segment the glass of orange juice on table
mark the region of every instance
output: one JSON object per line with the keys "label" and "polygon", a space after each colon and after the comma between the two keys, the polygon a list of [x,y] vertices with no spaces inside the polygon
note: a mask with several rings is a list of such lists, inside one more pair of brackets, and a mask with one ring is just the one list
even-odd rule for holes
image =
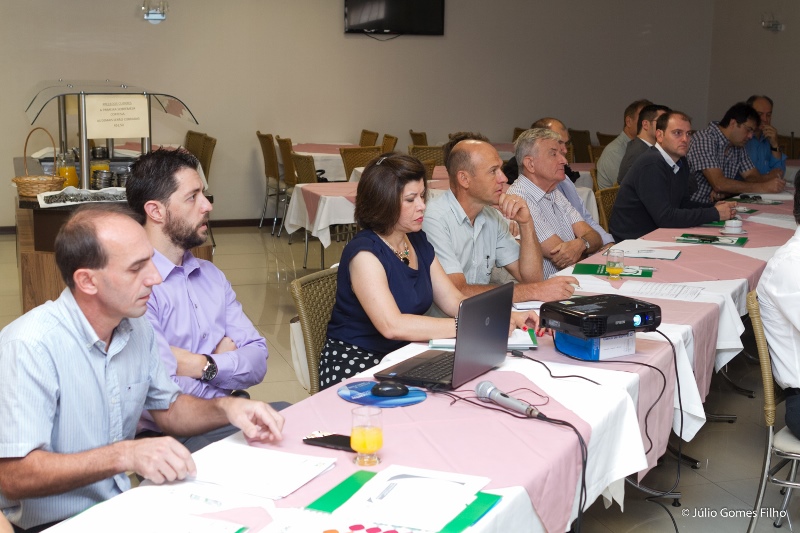
{"label": "glass of orange juice on table", "polygon": [[620,249],[613,249],[608,250],[606,268],[610,280],[620,280],[620,275],[624,269],[624,251]]}
{"label": "glass of orange juice on table", "polygon": [[382,447],[383,442],[382,427],[382,410],[377,407],[363,406],[352,409],[352,416],[351,448],[358,453],[353,462],[360,466],[372,466],[377,465],[380,461],[377,453]]}

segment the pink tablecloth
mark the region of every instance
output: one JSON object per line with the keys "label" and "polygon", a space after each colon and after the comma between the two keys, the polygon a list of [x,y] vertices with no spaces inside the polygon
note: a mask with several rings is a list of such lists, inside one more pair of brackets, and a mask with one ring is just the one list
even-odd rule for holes
{"label": "pink tablecloth", "polygon": [[784,201],[777,205],[746,204],[739,204],[743,207],[757,210],[757,213],[747,214],[743,214],[741,215],[744,221],[744,226],[750,226],[747,223],[747,217],[754,216],[765,213],[770,214],[793,215],[793,202],[789,201]]}
{"label": "pink tablecloth", "polygon": [[308,215],[309,223],[313,225],[315,220],[320,198],[324,196],[341,196],[354,203],[356,197],[357,183],[343,182],[334,182],[332,183],[324,183],[306,184],[301,188]]}
{"label": "pink tablecloth", "polygon": [[[672,427],[674,398],[675,368],[671,347],[668,343],[640,339],[636,340],[636,354],[600,362],[583,361],[568,359],[554,350],[552,337],[547,336],[539,339],[539,350],[525,352],[530,356],[542,361],[574,364],[581,366],[595,366],[603,369],[638,373],[640,378],[637,412],[641,434],[648,464],[648,470],[640,473],[640,478],[656,464],[658,459],[664,454]],[[629,362],[645,363],[659,369],[664,375],[651,368]],[[664,387],[663,396],[659,397]]]}
{"label": "pink tablecloth", "polygon": [[[678,247],[664,247],[681,251],[681,254],[676,260],[634,259],[625,259],[628,264],[639,266],[649,266],[658,268],[651,278],[622,278],[622,282],[611,282],[615,287],[619,287],[626,280],[633,279],[641,281],[672,283],[742,279],[748,279],[749,291],[755,288],[766,265],[765,261],[745,256],[714,245],[694,245]],[[676,229],[659,229],[643,237],[642,239],[660,241],[674,240]],[[606,258],[600,254],[596,254],[581,262],[592,264],[604,264]],[[691,228],[692,233],[696,230],[709,228]],[[608,279],[604,275],[601,279]]]}
{"label": "pink tablecloth", "polygon": [[431,180],[450,180],[445,166],[436,165],[434,168],[432,175]]}
{"label": "pink tablecloth", "polygon": [[339,155],[339,148],[344,147],[356,147],[359,145],[347,144],[329,144],[307,143],[300,144],[293,145],[293,151],[300,153],[309,153],[332,154]]}
{"label": "pink tablecloth", "polygon": [[[566,531],[581,469],[578,440],[572,430],[533,419],[520,419],[463,402],[452,403],[451,399],[442,395],[429,395],[424,402],[413,406],[383,410],[384,447],[380,454],[382,462],[374,471],[393,464],[485,476],[491,479],[487,488],[522,486],[526,489],[536,511],[547,531]],[[352,461],[352,454],[303,445],[301,438],[317,430],[349,434],[351,425],[350,410],[356,406],[338,398],[334,387],[284,410],[287,421],[282,442],[270,446],[282,451],[338,458],[335,469],[323,474],[286,498],[275,503],[280,507],[299,507],[307,505],[357,470]],[[476,383],[488,379],[502,390],[530,389],[546,397],[541,389],[518,373],[492,372],[464,385],[457,395],[474,398]],[[551,398],[543,410],[549,417],[568,421],[577,427],[588,443],[591,431],[589,425]],[[543,399],[526,390],[517,390],[514,395],[535,405],[543,403]],[[655,421],[651,415],[651,429]]]}
{"label": "pink tablecloth", "polygon": [[588,172],[594,169],[595,165],[592,163],[580,163],[576,162],[569,165],[572,170],[579,172],[584,172],[582,171]]}
{"label": "pink tablecloth", "polygon": [[[749,222],[745,220],[742,226],[747,233],[743,236],[748,237],[748,242],[743,246],[747,248],[757,248],[783,245],[794,235],[795,231],[788,229],[755,222]],[[665,228],[658,229],[646,235],[641,239],[667,242],[675,242],[675,238],[685,233],[720,236],[720,227],[694,227],[685,229]],[[763,207],[780,207],[778,206],[758,206]],[[779,212],[763,210],[762,212]]]}

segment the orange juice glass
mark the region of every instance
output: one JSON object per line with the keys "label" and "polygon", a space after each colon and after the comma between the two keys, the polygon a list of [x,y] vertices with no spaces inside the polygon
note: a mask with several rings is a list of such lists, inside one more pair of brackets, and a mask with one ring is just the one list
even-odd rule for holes
{"label": "orange juice glass", "polygon": [[380,408],[367,406],[363,406],[352,409],[352,416],[351,447],[358,453],[354,461],[356,465],[363,466],[372,466],[377,465],[380,461],[377,453],[382,447],[383,442],[382,427],[382,412]]}
{"label": "orange juice glass", "polygon": [[66,178],[64,182],[64,187],[72,186],[78,188],[79,186],[79,182],[75,166],[66,165],[59,167],[58,172],[59,176]]}

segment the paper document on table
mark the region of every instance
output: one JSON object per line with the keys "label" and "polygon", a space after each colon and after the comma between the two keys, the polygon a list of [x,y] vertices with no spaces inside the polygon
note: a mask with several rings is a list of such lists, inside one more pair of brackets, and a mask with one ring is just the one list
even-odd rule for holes
{"label": "paper document on table", "polygon": [[[516,328],[508,338],[508,350],[537,348],[538,344],[535,335],[535,330],[531,329],[524,331]],[[433,339],[429,341],[429,349],[454,350],[456,345],[456,339],[452,338],[446,339]]]}
{"label": "paper document on table", "polygon": [[244,441],[238,442],[228,439],[207,446],[192,455],[197,468],[196,481],[231,487],[241,492],[271,499],[278,499],[287,496],[333,466],[336,462],[336,458],[311,456],[282,452],[248,445]]}
{"label": "paper document on table", "polygon": [[650,282],[628,281],[619,290],[621,295],[671,299],[689,301],[696,300],[704,288],[678,284]]}
{"label": "paper document on table", "polygon": [[797,228],[797,223],[795,220],[793,215],[785,214],[761,213],[757,215],[753,215],[747,218],[747,221],[760,223],[764,224],[793,230]]}
{"label": "paper document on table", "polygon": [[538,311],[544,302],[542,301],[526,301],[524,302],[519,302],[513,303],[513,309],[519,311],[534,310]]}
{"label": "paper document on table", "polygon": [[178,533],[237,533],[245,531],[250,527],[257,531],[272,522],[273,501],[252,497],[222,487],[191,482],[176,482],[157,486],[145,485],[134,488],[60,523],[48,530],[54,533],[83,533],[87,531],[106,531],[112,523],[114,533],[139,533],[143,531],[166,531]]}
{"label": "paper document on table", "polygon": [[[660,249],[645,249],[631,250],[625,249],[624,253],[626,258],[644,258],[655,259],[674,260],[682,253],[676,250]],[[607,255],[608,251],[607,251],[602,254]]]}
{"label": "paper document on table", "polygon": [[476,493],[490,482],[489,478],[394,465],[390,465],[382,471],[378,473],[337,510],[337,514],[358,517],[362,520],[368,520],[397,527],[412,528],[433,531],[439,531],[468,506],[475,498]]}

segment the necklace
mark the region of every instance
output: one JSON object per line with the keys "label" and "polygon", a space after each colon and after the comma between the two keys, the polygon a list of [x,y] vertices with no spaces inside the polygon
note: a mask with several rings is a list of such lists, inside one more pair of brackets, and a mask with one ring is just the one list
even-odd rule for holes
{"label": "necklace", "polygon": [[404,250],[401,252],[399,252],[385,239],[382,236],[378,235],[381,240],[389,247],[398,258],[400,260],[406,265],[410,265],[409,254],[409,248],[405,238],[403,240],[403,244]]}

